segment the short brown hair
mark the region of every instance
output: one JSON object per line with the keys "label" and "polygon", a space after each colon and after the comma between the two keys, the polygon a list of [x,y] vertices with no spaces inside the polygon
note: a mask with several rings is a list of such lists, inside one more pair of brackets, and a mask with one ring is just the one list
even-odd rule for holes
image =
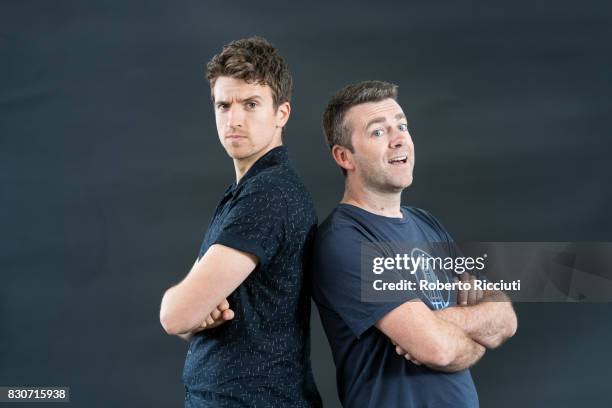
{"label": "short brown hair", "polygon": [[322,126],[330,150],[335,145],[339,145],[347,148],[352,152],[354,151],[351,139],[352,128],[345,121],[345,115],[350,108],[357,105],[370,102],[378,102],[389,98],[397,100],[397,85],[387,82],[382,81],[370,80],[346,86],[337,92],[330,100],[323,115]]}
{"label": "short brown hair", "polygon": [[275,110],[282,103],[290,101],[293,81],[287,65],[272,45],[262,37],[251,37],[234,41],[224,46],[221,52],[213,57],[208,63],[206,75],[211,87],[211,96],[214,100],[213,90],[217,77],[226,76],[243,80],[249,83],[267,85],[271,88]]}

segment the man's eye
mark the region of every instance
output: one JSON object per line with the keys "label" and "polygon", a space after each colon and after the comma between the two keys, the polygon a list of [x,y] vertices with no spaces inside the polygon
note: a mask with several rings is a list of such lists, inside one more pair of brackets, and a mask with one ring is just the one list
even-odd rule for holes
{"label": "man's eye", "polygon": [[376,137],[380,137],[384,135],[384,131],[381,129],[377,129],[372,132],[372,136]]}
{"label": "man's eye", "polygon": [[257,105],[257,103],[255,102],[249,102],[248,101],[247,106],[250,109],[254,109]]}
{"label": "man's eye", "polygon": [[228,105],[227,107],[227,104],[218,104],[217,107],[219,110],[223,110],[227,109]]}
{"label": "man's eye", "polygon": [[407,124],[400,124],[398,128],[399,128],[400,131],[407,131],[408,129]]}

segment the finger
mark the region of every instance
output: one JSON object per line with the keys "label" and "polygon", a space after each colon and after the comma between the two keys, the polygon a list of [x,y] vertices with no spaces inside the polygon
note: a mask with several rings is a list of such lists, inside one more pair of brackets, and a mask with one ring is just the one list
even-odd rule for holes
{"label": "finger", "polygon": [[212,324],[207,326],[207,329],[211,329],[216,327],[224,323],[224,320],[217,320]]}
{"label": "finger", "polygon": [[402,355],[404,354],[404,350],[399,346],[397,346],[396,345],[395,350],[398,355]]}
{"label": "finger", "polygon": [[404,358],[409,361],[413,360],[412,359],[412,358],[407,352],[405,355],[404,353]]}
{"label": "finger", "polygon": [[413,364],[418,365],[420,366],[421,364],[419,361],[415,360],[410,360]]}
{"label": "finger", "polygon": [[468,297],[468,304],[475,304],[477,299],[477,289],[474,288],[475,284],[475,278],[474,276],[470,276],[469,281],[470,281],[471,289],[469,292]]}
{"label": "finger", "polygon": [[228,299],[224,299],[217,307],[219,311],[223,312],[225,310],[229,309],[229,304],[227,300]]}
{"label": "finger", "polygon": [[[211,325],[208,326],[208,328],[215,328],[223,324],[228,320],[232,320],[230,319],[233,318],[233,311],[229,319],[226,319],[223,317],[217,320]],[[224,314],[228,312],[231,312],[231,310],[226,310],[228,311],[224,311]]]}
{"label": "finger", "polygon": [[219,311],[216,307],[211,313],[212,319],[214,320],[216,320],[220,317],[222,313],[222,311]]}
{"label": "finger", "polygon": [[479,293],[479,300],[483,299],[484,298],[485,290],[479,290],[478,295]]}
{"label": "finger", "polygon": [[207,324],[206,320],[205,322],[204,320],[200,326],[200,328],[206,328],[208,324]]}
{"label": "finger", "polygon": [[227,309],[223,311],[222,315],[222,319],[225,320],[232,320],[234,317],[234,311],[230,309]]}
{"label": "finger", "polygon": [[[457,299],[457,303],[460,305],[466,305],[467,303],[467,291],[463,290],[459,290],[458,292]],[[462,278],[462,275],[460,275],[460,278],[456,278],[458,282],[459,281],[464,282],[466,281]]]}
{"label": "finger", "polygon": [[206,320],[207,325],[212,325],[215,321],[210,314],[206,319],[205,322]]}

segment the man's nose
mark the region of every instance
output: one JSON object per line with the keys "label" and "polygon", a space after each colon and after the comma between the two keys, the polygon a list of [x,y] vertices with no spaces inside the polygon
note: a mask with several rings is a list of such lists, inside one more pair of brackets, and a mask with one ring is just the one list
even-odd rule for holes
{"label": "man's nose", "polygon": [[228,108],[227,115],[227,120],[228,118],[227,125],[231,128],[242,127],[244,120],[244,113],[240,106],[234,104]]}
{"label": "man's nose", "polygon": [[409,136],[407,132],[402,132],[398,129],[393,129],[390,134],[389,145],[390,148],[398,148],[404,146],[408,143],[408,140]]}

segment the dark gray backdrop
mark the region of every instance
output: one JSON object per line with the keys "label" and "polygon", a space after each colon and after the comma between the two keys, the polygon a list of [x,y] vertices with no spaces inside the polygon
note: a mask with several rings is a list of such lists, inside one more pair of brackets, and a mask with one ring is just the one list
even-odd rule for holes
{"label": "dark gray backdrop", "polygon": [[[162,291],[182,278],[194,260],[207,223],[222,191],[233,179],[233,167],[217,140],[203,65],[229,40],[256,34],[267,37],[288,61],[295,77],[293,110],[285,140],[294,162],[316,202],[321,221],[342,196],[342,177],[329,158],[318,123],[327,98],[339,87],[362,79],[385,79],[400,85],[400,100],[408,117],[416,148],[415,183],[404,195],[404,202],[430,210],[461,240],[520,241],[611,241],[610,120],[611,7],[609,2],[533,1],[481,2],[346,2],[342,4],[230,2],[41,2],[3,1],[0,7],[0,224],[2,231],[0,301],[0,385],[71,386],[73,407],[181,406],[183,391],[179,379],[187,343],[165,335],[157,319]],[[611,306],[606,304],[518,304],[519,333],[500,349],[491,352],[472,370],[483,407],[610,406]],[[313,308],[313,361],[317,382],[328,407],[338,406],[330,351]]]}

